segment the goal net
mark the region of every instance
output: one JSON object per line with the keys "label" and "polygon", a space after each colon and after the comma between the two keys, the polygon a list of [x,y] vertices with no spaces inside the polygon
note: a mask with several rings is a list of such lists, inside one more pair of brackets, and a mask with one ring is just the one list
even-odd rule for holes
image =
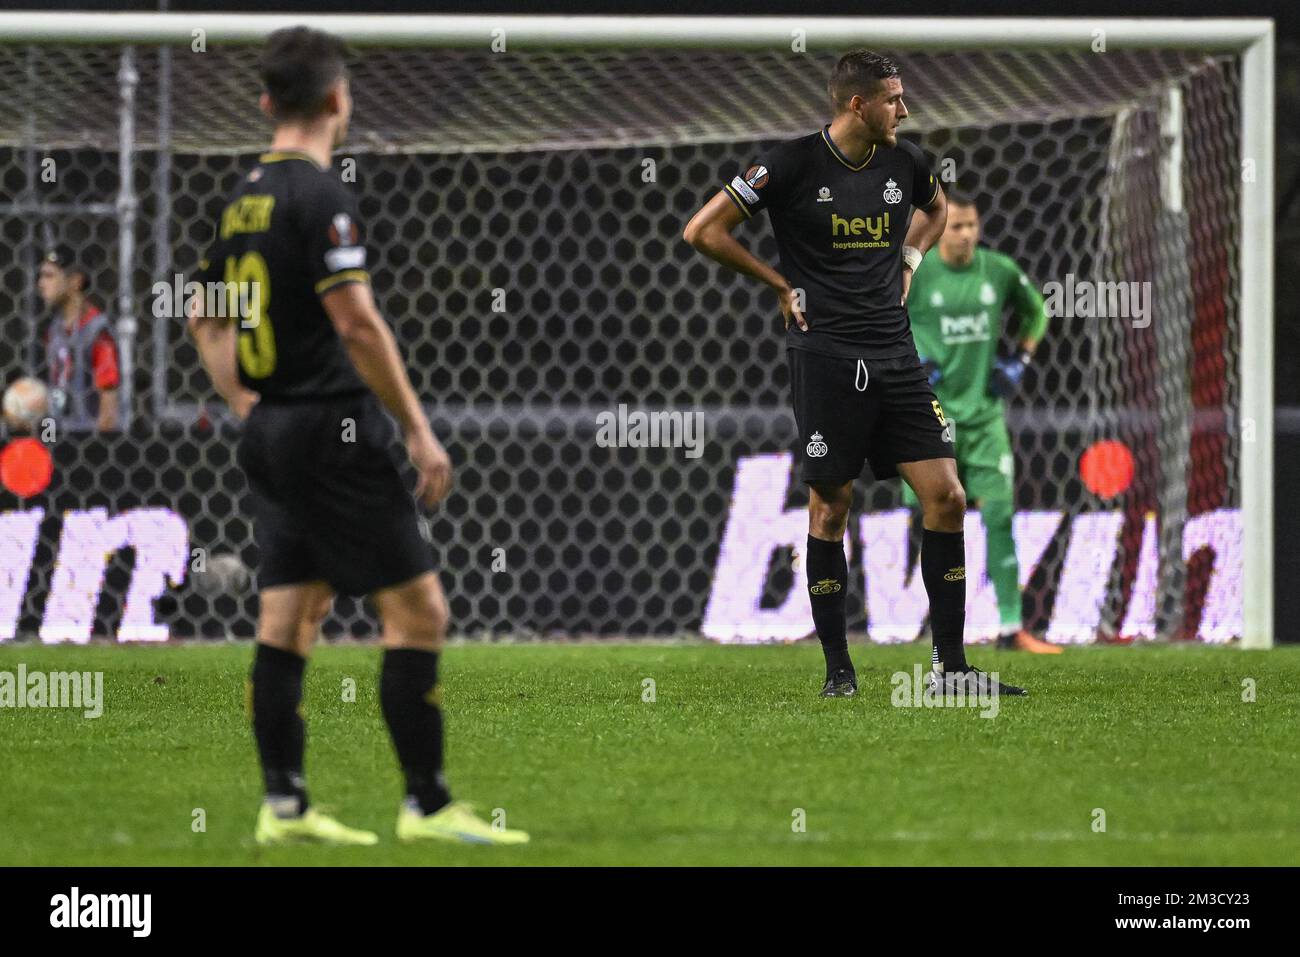
{"label": "goal net", "polygon": [[[1163,637],[1223,642],[1246,634],[1246,606],[1263,622],[1272,578],[1246,572],[1272,521],[1256,475],[1270,454],[1267,400],[1251,385],[1270,313],[1243,208],[1272,181],[1256,127],[1245,114],[1249,30],[1141,43],[1124,30],[1077,27],[1036,47],[1022,37],[962,36],[959,28],[838,32],[833,46],[816,20],[773,24],[769,38],[729,46],[719,21],[711,43],[681,24],[640,34],[634,21],[605,21],[547,41],[523,21],[457,18],[454,31],[359,16],[334,22],[353,45],[354,120],[334,169],[359,195],[375,293],[457,471],[455,493],[427,524],[459,634],[703,634],[721,641],[792,640],[813,632],[796,548],[806,533],[806,493],[793,471],[795,435],[775,297],[697,255],[679,237],[692,211],[773,142],[815,130],[828,120],[825,81],[839,51],[865,44],[898,60],[911,114],[901,130],[927,151],[941,180],[978,198],[985,244],[1011,256],[1049,299],[1049,325],[1024,388],[1010,403],[1024,623],[1056,641]],[[0,204],[8,256],[0,266],[0,378],[47,377],[47,314],[35,283],[41,254],[55,242],[77,250],[118,335],[126,428],[113,435],[62,430],[48,441],[54,477],[29,495],[1,488],[0,639],[33,632],[48,640],[103,634],[141,638],[252,633],[255,553],[232,448],[239,431],[219,407],[171,302],[203,252],[225,197],[268,144],[269,129],[257,110],[256,38],[290,18],[137,16],[138,35],[45,35],[0,18]],[[923,628],[926,602],[898,482],[858,482],[850,528],[850,634],[885,642],[913,640]],[[968,641],[992,637],[998,625],[978,511],[968,516]],[[363,602],[340,601],[327,630],[368,635],[374,624]],[[776,259],[765,217],[740,235],[762,258]]]}

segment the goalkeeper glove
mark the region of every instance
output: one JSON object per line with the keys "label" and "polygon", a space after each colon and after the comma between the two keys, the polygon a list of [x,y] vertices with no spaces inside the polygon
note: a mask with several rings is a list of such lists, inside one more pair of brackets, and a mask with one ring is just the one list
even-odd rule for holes
{"label": "goalkeeper glove", "polygon": [[936,362],[922,356],[918,356],[920,364],[929,384],[932,389],[942,380],[942,371]]}
{"label": "goalkeeper glove", "polygon": [[997,360],[991,372],[988,387],[989,396],[1001,399],[1008,398],[1018,390],[1031,359],[1029,351],[1021,350],[1015,357]]}

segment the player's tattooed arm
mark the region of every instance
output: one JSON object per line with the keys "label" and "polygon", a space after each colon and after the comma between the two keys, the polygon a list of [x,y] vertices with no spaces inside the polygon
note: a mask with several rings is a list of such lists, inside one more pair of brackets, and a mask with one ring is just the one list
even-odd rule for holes
{"label": "player's tattooed arm", "polygon": [[258,394],[240,384],[236,363],[236,346],[237,330],[233,321],[225,317],[212,317],[204,315],[202,296],[195,296],[189,304],[187,326],[194,340],[201,362],[218,393],[240,420],[245,419],[259,398]]}
{"label": "player's tattooed arm", "polygon": [[786,327],[793,321],[804,331],[808,331],[808,324],[799,307],[796,292],[785,278],[772,267],[755,256],[733,236],[733,231],[745,217],[739,208],[725,192],[720,191],[692,217],[684,229],[683,238],[695,249],[731,269],[759,280],[776,291]]}
{"label": "player's tattooed arm", "polygon": [[369,284],[364,282],[346,282],[321,295],[321,302],[359,375],[397,420],[403,432],[408,454],[420,477],[415,495],[427,506],[432,507],[445,497],[451,486],[451,465],[449,457],[434,435],[403,365],[392,331],[379,314]]}
{"label": "player's tattooed arm", "polygon": [[[946,225],[947,204],[942,189],[938,189],[933,203],[927,208],[917,208],[914,213],[904,241],[904,249],[912,248],[922,255],[934,245],[943,233]],[[902,303],[906,303],[914,271],[913,267],[908,264],[905,259],[902,275]]]}

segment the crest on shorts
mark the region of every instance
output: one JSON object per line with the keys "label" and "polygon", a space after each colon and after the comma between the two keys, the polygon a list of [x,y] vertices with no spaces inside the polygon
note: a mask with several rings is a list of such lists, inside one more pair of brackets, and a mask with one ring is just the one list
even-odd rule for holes
{"label": "crest on shorts", "polygon": [[828,455],[828,446],[820,432],[814,432],[806,448],[806,453],[809,458],[820,458]]}
{"label": "crest on shorts", "polygon": [[897,204],[901,202],[903,197],[902,190],[898,188],[897,184],[892,178],[887,181],[883,195],[884,201],[888,204]]}

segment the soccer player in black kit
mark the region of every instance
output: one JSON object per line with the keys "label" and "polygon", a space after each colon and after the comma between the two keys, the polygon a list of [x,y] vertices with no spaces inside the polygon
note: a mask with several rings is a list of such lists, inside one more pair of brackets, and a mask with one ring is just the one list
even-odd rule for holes
{"label": "soccer player in black kit", "polygon": [[[451,480],[450,459],[435,437],[406,373],[392,334],[374,305],[356,199],[330,168],[332,150],[345,138],[352,107],[343,43],[329,34],[300,27],[273,32],[261,56],[262,109],[275,125],[271,146],[231,195],[197,278],[205,292],[191,299],[189,326],[212,383],[244,425],[237,458],[247,477],[258,550],[259,622],[250,693],[253,727],[267,793],[254,830],[257,843],[375,844],[377,835],[345,826],[309,803],[304,776],[305,726],[300,711],[305,664],[336,592],[370,596],[382,621],[381,708],[405,777],[406,795],[397,818],[398,839],[508,844],[527,842],[526,832],[495,828],[449,795],[442,771],[443,732],[437,668],[449,613],[428,546],[420,534],[417,504],[389,450],[395,434],[384,408],[396,418],[419,480],[414,495],[431,508],[448,493]],[[207,293],[224,283],[227,293],[220,308]]]}
{"label": "soccer player in black kit", "polygon": [[[825,697],[855,695],[858,685],[846,642],[847,565],[843,547],[853,484],[867,461],[877,480],[901,475],[916,494],[924,514],[920,568],[930,603],[933,651],[928,683],[935,692],[1025,694],[968,665],[964,654],[965,574],[963,525],[966,499],[956,471],[951,429],[921,367],[904,305],[913,272],[944,230],[947,202],[922,150],[896,137],[899,124],[908,115],[897,68],[887,57],[856,50],[839,59],[827,84],[835,116],[822,130],[779,145],[722,188],[686,225],[684,239],[704,254],[775,289],[783,313],[794,410],[802,449],[802,479],[810,487],[809,532],[804,559],[813,619],[826,659]],[[737,225],[767,209],[779,251],[780,272],[758,259],[731,235]]]}

